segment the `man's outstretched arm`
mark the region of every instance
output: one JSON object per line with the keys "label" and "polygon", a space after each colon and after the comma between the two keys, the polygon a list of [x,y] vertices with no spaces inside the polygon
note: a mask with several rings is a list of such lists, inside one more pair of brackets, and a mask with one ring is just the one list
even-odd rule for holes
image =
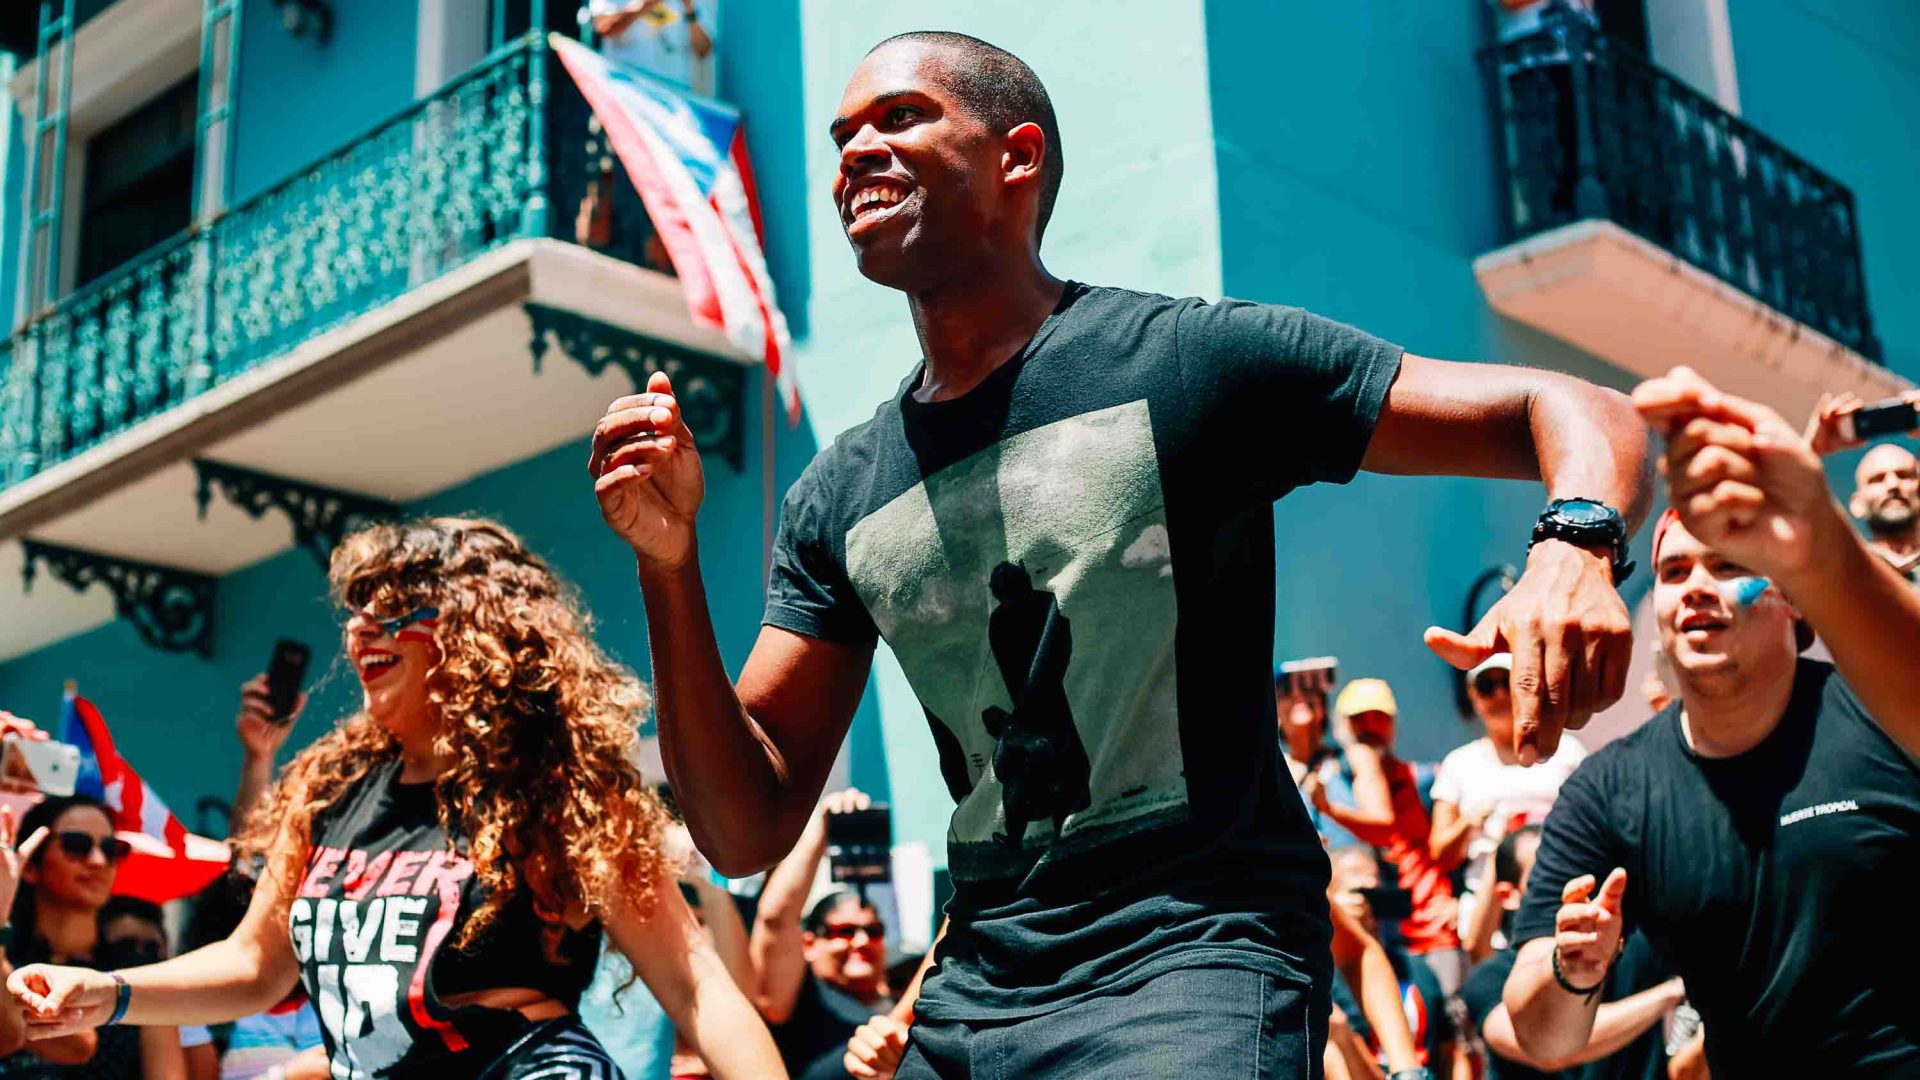
{"label": "man's outstretched arm", "polygon": [[[1363,469],[1383,473],[1542,480],[1550,498],[1587,498],[1619,509],[1631,534],[1645,516],[1651,495],[1647,431],[1627,396],[1564,375],[1508,366],[1441,361],[1405,355],[1365,454]],[[1629,615],[1613,584],[1609,553],[1548,539],[1530,550],[1522,580],[1466,635],[1430,628],[1427,643],[1446,661],[1464,670],[1499,652],[1512,652],[1516,750],[1525,764],[1543,759],[1557,748],[1562,729],[1577,728],[1624,693],[1632,641]]]}
{"label": "man's outstretched arm", "polygon": [[663,762],[695,843],[718,870],[735,878],[764,869],[788,853],[812,812],[865,687],[873,650],[811,638],[773,627],[763,628],[735,687],[720,658],[699,565],[694,520],[705,492],[701,462],[665,374],[655,373],[645,392],[615,400],[595,430],[589,466],[604,519],[635,552],[652,654],[654,703]]}

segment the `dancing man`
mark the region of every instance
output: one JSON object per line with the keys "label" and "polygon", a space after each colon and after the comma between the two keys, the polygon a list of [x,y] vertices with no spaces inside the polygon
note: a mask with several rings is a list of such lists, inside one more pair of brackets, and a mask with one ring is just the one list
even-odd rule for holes
{"label": "dancing man", "polygon": [[[1300,801],[1280,776],[1270,672],[1275,598],[1273,502],[1295,487],[1371,471],[1544,479],[1556,502],[1542,521],[1523,579],[1470,634],[1429,631],[1435,649],[1461,668],[1513,651],[1520,758],[1533,761],[1623,691],[1631,629],[1614,578],[1645,495],[1646,432],[1624,397],[1554,373],[1422,359],[1353,329],[1288,307],[1171,298],[1059,280],[1042,265],[1039,247],[1063,177],[1060,134],[1045,88],[1017,57],[963,34],[912,33],[882,42],[855,71],[830,130],[839,154],[832,195],[862,274],[906,294],[923,357],[873,416],[817,457],[785,498],[763,631],[735,685],[717,651],[696,552],[703,469],[665,375],[612,405],[596,429],[589,467],[606,522],[634,550],[650,630],[663,758],[697,842],[723,874],[748,874],[781,858],[805,826],[867,682],[876,641],[887,640],[926,712],[956,806],[946,849],[955,884],[950,929],[924,984],[901,1076],[1097,1076],[1123,1059],[1135,1074],[1305,1076],[1318,1066],[1328,1013],[1327,861]],[[1013,601],[1039,625],[998,633],[994,616]],[[1033,655],[1004,655],[1020,639]]]}
{"label": "dancing man", "polygon": [[228,938],[163,963],[111,973],[44,965],[23,966],[7,980],[36,1039],[104,1025],[217,1024],[259,1012],[285,999],[298,978],[316,1005],[336,1080],[615,1078],[619,1071],[574,1012],[597,964],[601,924],[717,1077],[754,1080],[785,1075],[771,1038],[697,926],[662,855],[664,812],[646,787],[631,757],[647,695],[634,678],[599,652],[563,584],[512,533],[490,522],[444,518],[372,528],[347,538],[333,555],[330,585],[345,614],[345,646],[365,691],[363,709],[296,757],[247,827],[241,843],[265,856],[265,870],[243,922]]}

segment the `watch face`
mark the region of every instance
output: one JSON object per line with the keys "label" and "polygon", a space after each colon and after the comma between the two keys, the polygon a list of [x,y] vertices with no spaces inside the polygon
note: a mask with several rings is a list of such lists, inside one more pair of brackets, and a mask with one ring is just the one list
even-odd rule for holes
{"label": "watch face", "polygon": [[1569,523],[1582,526],[1594,526],[1603,525],[1613,520],[1616,516],[1615,512],[1604,504],[1595,501],[1582,499],[1571,499],[1562,503],[1558,509],[1558,514]]}

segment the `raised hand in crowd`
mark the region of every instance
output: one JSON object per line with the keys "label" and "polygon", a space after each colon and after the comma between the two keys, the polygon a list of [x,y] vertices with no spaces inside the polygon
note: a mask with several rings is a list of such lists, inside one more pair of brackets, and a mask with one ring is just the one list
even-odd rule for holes
{"label": "raised hand in crowd", "polygon": [[905,1052],[910,1025],[897,1019],[891,1014],[879,1014],[858,1027],[850,1041],[843,1065],[849,1075],[862,1080],[892,1080]]}
{"label": "raised hand in crowd", "polygon": [[1568,983],[1583,987],[1602,983],[1621,947],[1623,927],[1622,910],[1627,883],[1627,872],[1616,867],[1601,884],[1596,896],[1594,875],[1584,875],[1567,882],[1562,891],[1562,904],[1556,917],[1555,951],[1558,974]]}
{"label": "raised hand in crowd", "polygon": [[1920,595],[1857,534],[1829,487],[1818,457],[1808,442],[1772,409],[1719,391],[1693,371],[1684,367],[1637,387],[1633,398],[1643,417],[1668,439],[1660,467],[1670,487],[1671,502],[1687,529],[1714,551],[1773,581],[1826,644],[1838,668],[1879,725],[1911,754],[1920,754],[1920,665],[1911,664],[1912,642],[1920,639]]}
{"label": "raised hand in crowd", "polygon": [[244,819],[273,781],[276,755],[284,744],[308,700],[305,693],[298,694],[289,715],[282,719],[275,719],[268,689],[268,676],[262,672],[241,687],[241,704],[235,720],[236,736],[242,750],[242,766],[231,814],[234,824]]}
{"label": "raised hand in crowd", "polygon": [[[1849,436],[1842,422],[1845,417],[1854,415],[1870,404],[1851,392],[1837,394],[1823,393],[1803,433],[1804,440],[1817,455],[1825,455],[1863,445],[1866,440]],[[1920,390],[1904,393],[1901,398],[1920,407]],[[1920,429],[1910,434],[1920,435]]]}
{"label": "raised hand in crowd", "polygon": [[48,831],[44,826],[34,830],[33,834],[16,845],[16,821],[12,808],[0,808],[0,922],[4,922],[7,912],[11,911],[22,873],[38,848],[47,839]]}

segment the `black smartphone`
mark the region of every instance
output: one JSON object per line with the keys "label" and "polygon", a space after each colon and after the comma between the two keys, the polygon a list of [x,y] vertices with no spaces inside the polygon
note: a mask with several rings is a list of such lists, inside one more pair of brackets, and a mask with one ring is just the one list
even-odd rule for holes
{"label": "black smartphone", "polygon": [[311,651],[304,643],[289,639],[280,639],[276,644],[267,669],[267,689],[272,720],[277,723],[288,722],[291,718],[310,659]]}
{"label": "black smartphone", "polygon": [[886,804],[875,804],[867,809],[827,814],[828,858],[832,880],[844,883],[873,883],[891,881],[890,856],[892,841],[890,807]]}
{"label": "black smartphone", "polygon": [[1860,441],[1886,435],[1901,435],[1920,429],[1920,412],[1912,401],[1897,399],[1867,406],[1845,418],[1851,421],[1851,441]]}
{"label": "black smartphone", "polygon": [[1383,923],[1399,922],[1411,917],[1413,913],[1412,895],[1408,890],[1391,886],[1382,886],[1357,890],[1366,897],[1375,919]]}

